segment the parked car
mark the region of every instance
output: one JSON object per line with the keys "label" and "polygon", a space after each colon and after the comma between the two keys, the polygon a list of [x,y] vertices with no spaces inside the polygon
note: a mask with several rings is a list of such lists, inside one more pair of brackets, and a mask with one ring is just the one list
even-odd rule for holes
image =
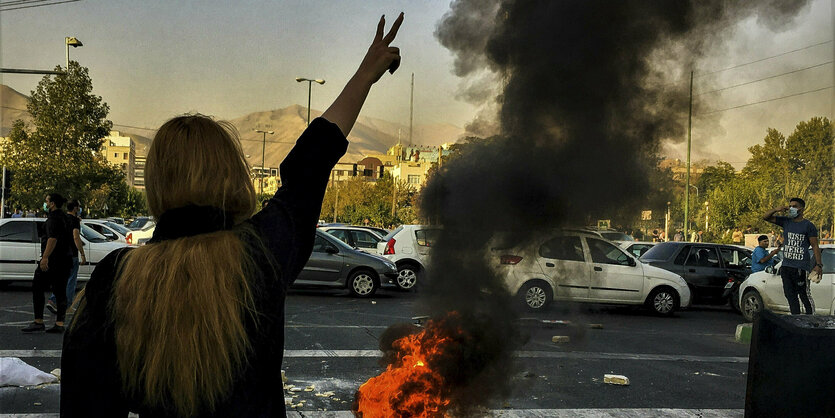
{"label": "parked car", "polygon": [[398,271],[398,276],[396,284],[400,290],[409,290],[416,286],[419,281],[426,278],[428,258],[430,254],[430,250],[436,239],[440,228],[436,226],[414,225],[402,225],[385,236],[382,241],[377,244],[377,251],[383,256],[396,264]]}
{"label": "parked car", "polygon": [[377,244],[382,240],[382,236],[377,233],[365,228],[352,226],[328,226],[318,228],[328,233],[352,247],[370,253],[377,254]]}
{"label": "parked car", "polygon": [[653,247],[656,243],[652,242],[636,241],[623,241],[618,243],[618,245],[632,255],[637,258],[639,258],[645,254],[649,249]]}
{"label": "parked car", "polygon": [[140,216],[136,218],[127,225],[128,229],[135,230],[145,229],[155,225],[155,220],[151,217]]}
{"label": "parked car", "polygon": [[494,249],[491,254],[498,263],[498,269],[509,289],[527,309],[536,311],[544,309],[554,300],[635,305],[645,305],[659,315],[670,315],[680,308],[690,306],[691,294],[686,282],[680,275],[642,263],[614,244],[594,234],[572,230],[556,231],[546,238],[537,239],[517,249]]}
{"label": "parked car", "polygon": [[312,254],[310,258],[294,283],[292,287],[314,287],[347,288],[354,297],[370,297],[380,288],[381,284],[394,284],[398,274],[395,264],[383,257],[356,250],[338,239],[323,231],[317,229]]}
{"label": "parked car", "polygon": [[711,243],[669,242],[661,242],[652,247],[640,258],[642,262],[668,270],[683,277],[690,287],[695,302],[716,304],[727,303],[736,310],[736,294],[729,297],[723,297],[725,286],[735,278],[743,279],[750,274],[751,258],[752,251],[743,247]]}
{"label": "parked car", "polygon": [[118,217],[110,217],[106,218],[106,220],[122,226],[125,226],[125,222],[124,218]]}
{"label": "parked car", "polygon": [[[13,281],[31,281],[36,268],[41,256],[41,247],[39,233],[44,227],[46,218],[14,218],[10,219],[0,219],[0,284],[6,284]],[[85,248],[85,253],[88,264],[79,266],[78,281],[84,281],[88,280],[96,264],[113,250],[127,246],[127,244],[109,240],[86,225],[81,224],[80,236]]]}
{"label": "parked car", "polygon": [[610,241],[616,242],[618,244],[626,242],[634,242],[635,240],[633,237],[625,233],[614,230],[599,230],[598,233],[605,238]]}
{"label": "parked car", "polygon": [[[788,303],[783,291],[782,280],[779,272],[783,262],[779,262],[773,267],[768,267],[763,271],[752,273],[740,286],[739,303],[743,317],[749,321],[753,321],[756,315],[764,309],[778,312],[789,313]],[[815,309],[815,315],[835,315],[835,244],[830,244],[820,245],[823,264],[823,274],[819,283],[810,282],[810,289]],[[810,250],[810,257],[814,260],[814,257]],[[801,311],[805,311],[801,303]]]}
{"label": "parked car", "polygon": [[127,227],[133,231],[132,238],[133,243],[139,245],[143,245],[152,238],[156,223],[151,217],[136,217]]}
{"label": "parked car", "polygon": [[83,219],[82,224],[87,226],[99,233],[111,241],[116,241],[128,244],[133,244],[133,236],[132,231],[127,228],[123,225],[118,224],[105,219]]}
{"label": "parked car", "polygon": [[357,226],[358,228],[362,228],[370,230],[376,233],[381,237],[388,235],[391,231],[388,230],[383,228],[368,226]]}

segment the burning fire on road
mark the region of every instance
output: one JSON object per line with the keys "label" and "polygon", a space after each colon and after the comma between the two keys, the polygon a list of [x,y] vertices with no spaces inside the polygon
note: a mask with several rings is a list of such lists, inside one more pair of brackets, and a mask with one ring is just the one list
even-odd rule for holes
{"label": "burning fire on road", "polygon": [[465,414],[471,403],[470,399],[478,396],[474,382],[479,379],[491,376],[494,371],[492,365],[501,363],[487,351],[477,348],[494,342],[489,340],[489,335],[480,330],[484,320],[463,315],[456,312],[450,312],[444,316],[427,321],[424,328],[400,328],[405,334],[393,340],[385,357],[389,363],[383,373],[370,379],[359,387],[354,403],[353,409],[356,416],[366,418],[389,417],[440,417]]}

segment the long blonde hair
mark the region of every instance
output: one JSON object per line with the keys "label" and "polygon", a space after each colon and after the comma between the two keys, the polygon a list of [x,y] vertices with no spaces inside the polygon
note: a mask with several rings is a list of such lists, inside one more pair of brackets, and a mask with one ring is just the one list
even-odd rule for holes
{"label": "long blonde hair", "polygon": [[[151,243],[128,252],[120,264],[111,302],[115,330],[117,354],[124,390],[134,396],[141,396],[145,404],[170,410],[181,416],[189,416],[212,410],[226,395],[236,374],[244,363],[250,346],[246,329],[248,318],[256,321],[253,290],[248,279],[253,266],[241,238],[242,229],[238,228]],[[233,126],[201,115],[187,115],[168,120],[157,132],[147,158],[145,173],[147,198],[150,211],[157,219],[168,210],[191,205],[219,207],[237,225],[252,215],[256,207],[255,191],[249,176],[249,168]]]}

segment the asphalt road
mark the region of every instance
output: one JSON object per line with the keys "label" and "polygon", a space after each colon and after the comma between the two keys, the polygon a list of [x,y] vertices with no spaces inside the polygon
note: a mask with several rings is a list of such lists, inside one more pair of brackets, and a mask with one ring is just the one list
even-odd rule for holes
{"label": "asphalt road", "polygon": [[[517,354],[516,367],[510,378],[511,395],[488,406],[497,416],[743,416],[749,345],[734,342],[734,331],[743,318],[725,307],[696,307],[669,318],[656,317],[643,309],[600,305],[560,304],[519,322],[520,329],[530,338]],[[353,396],[360,384],[383,371],[379,363],[378,338],[387,327],[395,323],[412,322],[411,317],[426,314],[416,310],[419,295],[383,289],[372,299],[355,299],[340,291],[291,291],[286,304],[287,319],[284,370],[289,384],[297,391],[283,389],[280,376],[276,375],[274,392],[292,404],[287,411],[297,411],[306,416],[348,416]],[[18,330],[31,321],[31,294],[27,285],[14,285],[0,292],[0,356],[20,358],[30,365],[47,372],[59,367],[61,336],[41,333],[27,336]],[[59,389],[55,384],[34,388],[0,387],[0,418],[36,414],[53,417],[58,411]],[[630,386],[617,386],[603,383],[606,373],[625,375],[630,379]],[[572,326],[545,324],[541,320],[571,320]],[[570,336],[569,343],[552,343],[552,336]],[[602,324],[602,329],[590,329],[587,324]],[[47,312],[48,325],[53,318]]]}

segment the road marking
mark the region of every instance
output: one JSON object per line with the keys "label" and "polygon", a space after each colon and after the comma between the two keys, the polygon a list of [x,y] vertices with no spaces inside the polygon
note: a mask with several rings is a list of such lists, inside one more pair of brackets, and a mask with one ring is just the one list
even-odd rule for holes
{"label": "road marking", "polygon": [[[744,417],[744,409],[686,409],[664,408],[617,408],[615,409],[507,409],[490,411],[488,417],[503,418],[558,418],[567,417],[638,418],[661,417],[688,418],[694,417],[707,418]],[[308,417],[325,418],[353,418],[354,414],[350,411],[288,411],[286,416],[294,418]],[[59,413],[44,413],[42,414],[0,414],[0,418],[59,418]]]}
{"label": "road marking", "polygon": [[[648,361],[679,361],[713,363],[748,363],[748,357],[714,356],[701,356],[674,354],[642,354],[620,353],[585,352],[522,351],[514,353],[516,358],[543,358],[597,360],[625,360]],[[284,358],[381,358],[382,352],[378,350],[284,350]],[[48,358],[61,356],[61,350],[0,350],[0,357],[7,357],[30,358],[37,357]]]}

